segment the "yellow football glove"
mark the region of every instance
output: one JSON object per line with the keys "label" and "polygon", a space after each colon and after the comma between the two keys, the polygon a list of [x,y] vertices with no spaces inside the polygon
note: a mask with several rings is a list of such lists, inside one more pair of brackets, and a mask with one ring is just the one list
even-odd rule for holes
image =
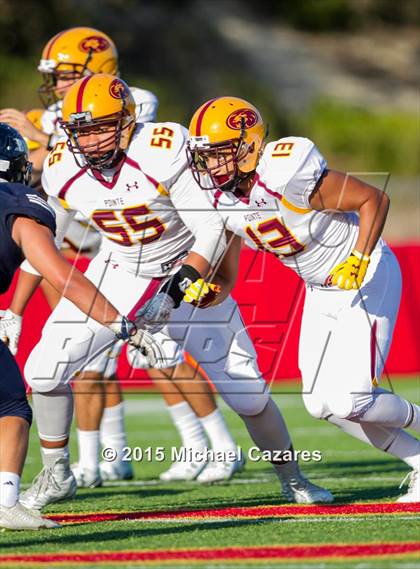
{"label": "yellow football glove", "polygon": [[220,292],[221,291],[221,287],[213,283],[205,282],[203,278],[201,278],[191,284],[185,291],[183,299],[184,301],[192,304],[201,308],[205,307],[212,303]]}
{"label": "yellow football glove", "polygon": [[348,259],[335,267],[330,273],[328,279],[328,284],[331,286],[337,286],[345,290],[358,289],[360,288],[365,277],[370,260],[369,256],[361,254],[357,250],[353,250]]}

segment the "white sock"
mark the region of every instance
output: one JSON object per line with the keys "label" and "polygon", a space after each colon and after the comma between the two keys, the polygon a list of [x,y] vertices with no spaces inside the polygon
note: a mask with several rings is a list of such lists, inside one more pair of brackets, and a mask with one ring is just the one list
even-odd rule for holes
{"label": "white sock", "polygon": [[117,461],[122,458],[122,449],[128,445],[124,421],[124,402],[123,402],[111,407],[105,407],[102,418],[100,428],[100,442],[103,448],[113,448],[117,454]]}
{"label": "white sock", "polygon": [[93,470],[97,470],[99,466],[99,431],[86,431],[77,429],[79,455],[78,464],[83,468]]}
{"label": "white sock", "polygon": [[409,465],[413,469],[420,470],[420,442],[414,437],[403,430],[399,430],[397,436],[386,450],[386,452],[396,457],[401,459]]}
{"label": "white sock", "polygon": [[200,421],[210,441],[213,450],[218,451],[223,451],[236,449],[236,444],[226,424],[223,416],[220,410],[217,407],[214,411],[205,417],[201,417]]}
{"label": "white sock", "polygon": [[17,503],[18,499],[20,483],[20,478],[19,474],[3,471],[0,474],[0,506],[8,508],[12,507]]}
{"label": "white sock", "polygon": [[182,446],[189,449],[202,449],[207,447],[207,441],[201,422],[188,403],[186,401],[167,407],[175,426],[181,438]]}
{"label": "white sock", "polygon": [[56,460],[63,458],[69,462],[69,452],[68,445],[60,448],[46,448],[41,446],[41,453],[42,461],[44,466],[53,466]]}

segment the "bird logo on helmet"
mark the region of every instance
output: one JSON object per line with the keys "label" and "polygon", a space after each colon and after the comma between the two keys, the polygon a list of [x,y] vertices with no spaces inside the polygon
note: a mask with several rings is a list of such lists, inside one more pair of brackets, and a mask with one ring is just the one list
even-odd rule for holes
{"label": "bird logo on helmet", "polygon": [[256,125],[258,121],[258,116],[256,112],[251,109],[247,108],[242,108],[237,110],[232,113],[227,117],[226,122],[227,126],[235,130],[240,130],[244,128],[248,129]]}
{"label": "bird logo on helmet", "polygon": [[96,170],[113,167],[120,161],[122,154],[128,147],[135,124],[136,111],[134,99],[127,84],[122,80],[112,75],[106,74],[96,74],[81,79],[71,86],[63,101],[61,125],[68,137],[67,144],[70,150],[74,155],[77,162],[81,167],[85,164]]}
{"label": "bird logo on helmet", "polygon": [[99,53],[104,51],[110,47],[109,41],[103,36],[94,35],[84,38],[79,44],[79,49],[87,54],[91,51],[94,53]]}
{"label": "bird logo on helmet", "polygon": [[241,98],[225,96],[213,99],[203,104],[194,114],[189,127],[190,136],[187,146],[187,152],[189,156],[189,165],[195,179],[202,189],[219,189],[225,191],[234,191],[240,182],[249,177],[255,170],[262,151],[266,134],[266,128],[260,113],[252,104]]}
{"label": "bird logo on helmet", "polygon": [[127,86],[119,79],[114,79],[111,83],[109,87],[109,92],[111,96],[117,99],[121,99],[122,98],[127,97]]}
{"label": "bird logo on helmet", "polygon": [[[82,77],[98,73],[109,73],[114,75],[118,74],[118,55],[116,47],[111,38],[101,31],[88,27],[76,27],[62,31],[49,40],[43,50],[38,69],[43,76],[44,81],[38,91],[41,101],[46,108],[64,98],[68,87]],[[66,82],[66,86],[60,86],[58,81]]]}

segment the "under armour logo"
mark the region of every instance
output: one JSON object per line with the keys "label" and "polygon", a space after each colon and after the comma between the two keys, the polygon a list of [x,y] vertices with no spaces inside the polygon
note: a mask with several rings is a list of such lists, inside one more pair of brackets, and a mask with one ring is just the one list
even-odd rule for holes
{"label": "under armour logo", "polygon": [[262,207],[268,204],[267,203],[263,198],[260,200],[255,200],[255,202],[257,206],[258,207]]}
{"label": "under armour logo", "polygon": [[127,191],[131,191],[133,189],[137,189],[139,188],[138,183],[136,180],[133,184],[126,183],[126,185]]}

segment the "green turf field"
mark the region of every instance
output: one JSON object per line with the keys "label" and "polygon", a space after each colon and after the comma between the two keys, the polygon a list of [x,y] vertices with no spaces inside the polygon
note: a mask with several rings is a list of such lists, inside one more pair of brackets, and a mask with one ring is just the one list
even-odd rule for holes
{"label": "green turf field", "polygon": [[[305,544],[360,544],[384,542],[415,542],[420,536],[419,515],[411,513],[371,515],[259,517],[244,519],[226,516],[219,519],[170,519],[170,512],[167,519],[160,521],[145,520],[113,521],[68,525],[57,531],[0,533],[0,554],[17,554],[143,550],[161,550],[189,548],[223,548],[233,546],[263,546]],[[268,463],[249,461],[244,472],[236,476],[232,482],[205,487],[194,482],[163,484],[157,480],[158,473],[165,469],[165,464],[147,460],[135,464],[136,481],[109,485],[93,490],[81,490],[75,500],[48,507],[48,513],[76,512],[143,511],[154,512],[235,507],[245,507],[284,504],[279,492],[279,484]],[[394,501],[401,491],[397,488],[408,470],[404,464],[350,438],[329,424],[311,418],[305,411],[298,393],[299,384],[283,384],[275,387],[275,399],[283,410],[294,440],[295,449],[322,451],[322,461],[308,463],[302,467],[312,480],[331,489],[340,503],[376,501]],[[179,443],[161,398],[155,394],[127,394],[127,423],[130,445],[145,448],[162,446],[168,448]],[[376,558],[346,561],[292,561],[284,563],[267,560],[257,562],[265,567],[347,567],[374,568],[396,567],[403,569],[419,567],[414,556],[398,558]],[[237,441],[246,452],[252,444],[239,418],[222,404],[226,419]],[[41,467],[35,427],[33,428],[30,447],[23,482],[28,483]],[[419,380],[393,380],[394,390],[413,401],[419,401]],[[228,567],[253,566],[256,562],[243,562],[239,559],[235,563],[226,561]],[[199,566],[223,567],[225,563],[221,560]],[[130,563],[119,562],[107,566],[130,567]],[[74,436],[72,447],[74,461],[77,457]],[[191,566],[185,562],[175,567]]]}

